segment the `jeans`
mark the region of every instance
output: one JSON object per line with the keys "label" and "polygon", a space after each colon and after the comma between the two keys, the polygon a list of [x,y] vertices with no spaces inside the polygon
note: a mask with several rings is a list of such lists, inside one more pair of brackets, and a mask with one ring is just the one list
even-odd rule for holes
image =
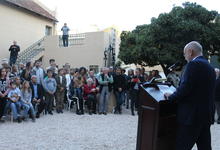
{"label": "jeans", "polygon": [[19,112],[21,105],[21,103],[19,102],[14,102],[16,103],[11,102],[7,104],[11,104],[10,105],[13,115],[13,119],[17,119],[18,117],[19,116],[20,116]]}
{"label": "jeans", "polygon": [[75,89],[75,94],[77,98],[78,96],[79,102],[76,101],[77,109],[77,113],[82,113],[83,114],[84,113],[83,104],[83,98],[82,94],[83,94],[82,88],[75,88],[74,91]]}
{"label": "jeans", "polygon": [[68,37],[70,36],[66,35],[63,35],[62,37],[63,41],[63,45],[64,47],[68,47]]}
{"label": "jeans", "polygon": [[22,103],[22,105],[24,108],[24,112],[23,116],[26,118],[28,118],[28,113],[30,109],[31,112],[32,117],[35,117],[35,111],[33,106],[30,102],[30,104]]}
{"label": "jeans", "polygon": [[17,56],[15,55],[10,55],[10,64],[11,66],[15,64],[17,59]]}
{"label": "jeans", "polygon": [[115,91],[116,101],[115,113],[116,112],[121,112],[121,106],[124,101],[125,93],[124,91],[120,92],[119,91]]}
{"label": "jeans", "polygon": [[100,97],[99,106],[99,112],[101,113],[105,113],[109,110],[107,110],[108,108],[109,94],[109,90],[108,86],[103,86]]}

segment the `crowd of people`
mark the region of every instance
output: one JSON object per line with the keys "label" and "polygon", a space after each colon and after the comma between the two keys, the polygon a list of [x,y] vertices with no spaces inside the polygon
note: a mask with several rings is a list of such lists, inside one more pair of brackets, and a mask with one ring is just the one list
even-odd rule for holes
{"label": "crowd of people", "polygon": [[[138,68],[134,70],[130,69],[126,75],[125,70],[120,68],[109,68],[103,67],[99,73],[95,73],[93,69],[88,70],[84,67],[76,68],[71,68],[68,63],[62,67],[58,68],[54,59],[49,60],[50,66],[45,69],[43,69],[41,61],[38,60],[33,63],[29,62],[22,64],[14,65],[10,66],[6,61],[2,62],[2,66],[0,70],[0,118],[1,122],[7,121],[7,116],[11,114],[15,122],[19,122],[29,120],[30,118],[35,122],[35,118],[39,118],[42,113],[53,115],[54,111],[58,113],[63,113],[64,107],[69,105],[69,108],[75,108],[76,114],[83,115],[85,110],[91,115],[94,114],[102,114],[107,115],[108,112],[112,112],[116,114],[122,114],[122,105],[124,104],[127,109],[131,108],[131,114],[135,116],[135,110],[137,110],[138,104],[138,87],[141,82],[149,81],[154,77],[160,77],[158,71],[154,70],[151,75],[146,75],[144,68]],[[109,110],[110,95],[112,92],[115,96],[114,106]]]}

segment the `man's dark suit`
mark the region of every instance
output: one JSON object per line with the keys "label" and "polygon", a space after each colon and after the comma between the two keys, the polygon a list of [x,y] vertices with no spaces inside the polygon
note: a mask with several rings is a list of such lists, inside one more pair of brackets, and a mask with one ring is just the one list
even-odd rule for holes
{"label": "man's dark suit", "polygon": [[180,83],[180,85],[176,92],[170,96],[169,96],[168,100],[175,100],[178,102],[177,117],[178,124],[177,141],[176,146],[178,150],[187,150],[191,149],[194,144],[196,143],[199,150],[211,150],[211,143],[210,126],[214,120],[214,104],[213,99],[214,101],[215,77],[215,72],[213,68],[212,68],[207,60],[201,56],[199,56],[193,60],[188,63],[186,67]]}
{"label": "man's dark suit", "polygon": [[36,102],[33,102],[33,100],[34,98],[39,99],[41,100],[38,106],[38,110],[37,115],[39,115],[42,111],[43,113],[43,111],[45,107],[45,101],[43,99],[43,91],[44,93],[43,88],[40,84],[36,84],[37,86],[37,97],[35,97],[35,95],[34,86],[32,82],[30,82],[30,86],[32,90],[32,103],[35,108]]}

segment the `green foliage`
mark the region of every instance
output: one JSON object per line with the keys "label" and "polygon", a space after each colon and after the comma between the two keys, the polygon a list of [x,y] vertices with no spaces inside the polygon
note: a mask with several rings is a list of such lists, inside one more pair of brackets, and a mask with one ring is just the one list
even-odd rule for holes
{"label": "green foliage", "polygon": [[168,71],[167,68],[172,64],[178,61],[184,62],[183,49],[186,44],[191,41],[197,41],[201,43],[203,47],[205,56],[211,55],[218,52],[220,48],[220,18],[218,12],[214,11],[209,11],[205,8],[195,3],[185,2],[182,7],[178,6],[174,7],[169,13],[163,13],[158,16],[158,18],[151,18],[151,24],[137,26],[136,29],[131,32],[123,31],[121,35],[121,43],[120,48],[119,57],[125,64],[129,64],[133,63],[142,65],[149,66],[161,65],[166,73]]}

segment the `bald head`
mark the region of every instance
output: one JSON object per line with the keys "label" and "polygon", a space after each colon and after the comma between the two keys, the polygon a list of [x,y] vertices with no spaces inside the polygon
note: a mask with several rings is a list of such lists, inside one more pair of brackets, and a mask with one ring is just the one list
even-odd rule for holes
{"label": "bald head", "polygon": [[184,47],[184,56],[185,58],[188,62],[192,60],[196,57],[204,55],[203,54],[203,49],[201,45],[199,45],[201,44],[195,41],[193,41],[189,43]]}

